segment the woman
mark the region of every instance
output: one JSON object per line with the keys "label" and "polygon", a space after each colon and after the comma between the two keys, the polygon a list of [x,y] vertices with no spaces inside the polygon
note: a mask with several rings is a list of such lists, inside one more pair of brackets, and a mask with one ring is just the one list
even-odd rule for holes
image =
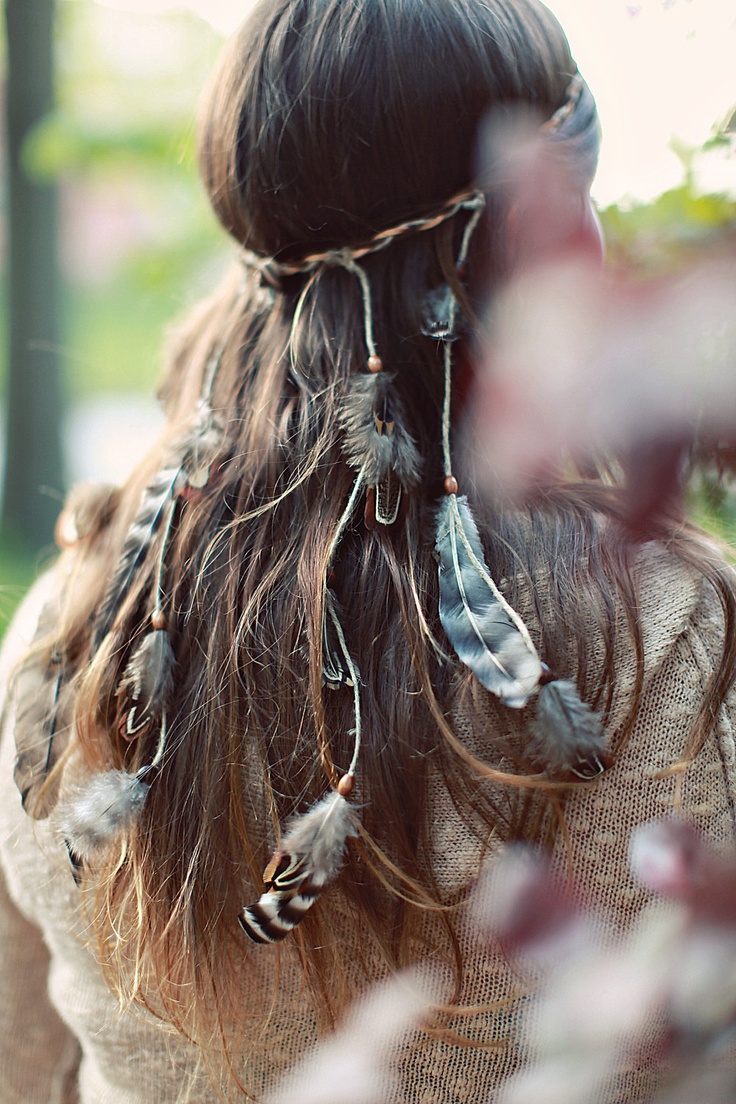
{"label": "woman", "polygon": [[[556,21],[537,0],[263,0],[223,57],[204,104],[200,143],[202,172],[215,210],[240,250],[237,269],[180,334],[163,391],[170,427],[124,488],[73,494],[59,524],[62,558],[30,598],[5,649],[7,665],[34,639],[11,687],[3,745],[5,912],[6,1099],[136,1102],[263,1098],[274,1081],[371,981],[421,959],[441,989],[445,1009],[398,1061],[401,1101],[483,1101],[520,1057],[515,1031],[523,989],[500,957],[468,929],[462,903],[486,853],[508,838],[553,843],[616,922],[636,913],[642,901],[624,875],[627,829],[680,799],[715,838],[732,839],[732,713],[724,706],[734,652],[732,586],[717,557],[679,524],[660,522],[660,540],[634,546],[617,523],[618,491],[595,481],[560,484],[528,511],[505,511],[474,499],[453,439],[475,373],[474,320],[511,265],[508,197],[475,191],[476,137],[485,118],[529,118],[575,167],[574,233],[594,236],[588,196],[597,147],[596,112]],[[666,768],[694,760],[679,782]]]}

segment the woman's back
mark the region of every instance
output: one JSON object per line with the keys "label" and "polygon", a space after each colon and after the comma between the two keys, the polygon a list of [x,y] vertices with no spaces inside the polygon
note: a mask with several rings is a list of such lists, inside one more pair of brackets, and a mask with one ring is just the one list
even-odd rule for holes
{"label": "woman's back", "polygon": [[[473,386],[476,314],[508,271],[507,195],[474,189],[475,135],[488,110],[498,119],[524,111],[569,160],[583,218],[597,147],[596,110],[553,17],[533,2],[266,0],[229,48],[207,98],[201,129],[202,171],[217,213],[239,247],[239,268],[183,328],[164,389],[170,428],[123,490],[82,492],[68,507],[59,531],[66,545],[15,689],[16,781],[35,826],[9,798],[4,864],[12,894],[50,946],[52,1001],[82,1046],[81,1100],[149,1100],[206,1098],[208,1077],[259,1095],[369,982],[421,959],[442,982],[442,1003],[459,1007],[403,1059],[403,1100],[481,1100],[519,1059],[513,1032],[519,1001],[469,1017],[461,1010],[521,996],[518,978],[467,924],[460,905],[485,855],[505,840],[523,838],[567,849],[596,899],[624,919],[642,902],[624,877],[626,837],[615,825],[645,819],[674,798],[677,782],[654,774],[704,747],[684,783],[685,807],[702,810],[714,838],[731,838],[730,720],[714,727],[730,681],[734,590],[718,558],[680,525],[661,523],[667,544],[633,545],[617,521],[617,491],[598,483],[561,485],[523,512],[476,500],[455,441],[458,418]],[[143,1007],[117,1019],[102,974],[124,1003]],[[705,778],[714,782],[712,799],[694,795]],[[49,1010],[60,1049],[66,1038]],[[479,1046],[457,1047],[458,1033]]]}

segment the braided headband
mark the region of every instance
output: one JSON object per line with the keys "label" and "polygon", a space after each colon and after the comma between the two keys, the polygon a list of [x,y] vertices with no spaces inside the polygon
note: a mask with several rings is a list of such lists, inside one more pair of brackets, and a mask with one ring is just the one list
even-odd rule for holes
{"label": "braided headband", "polygon": [[[452,218],[465,218],[455,267],[461,271],[486,204],[482,191],[459,193],[429,217],[412,219],[378,233],[369,243],[313,254],[291,264],[245,252],[245,264],[272,279],[303,273],[309,277],[296,302],[290,342],[294,339],[304,307],[326,269],[340,266],[358,279],[363,297],[367,371],[356,371],[348,382],[340,417],[344,461],[355,473],[354,483],[331,537],[321,595],[322,679],[325,690],[352,694],[354,718],[352,757],[344,774],[329,768],[329,790],[310,810],[294,817],[283,833],[265,873],[261,899],[243,908],[238,918],[245,933],[256,943],[276,943],[293,930],[342,866],[347,840],[357,834],[358,809],[351,801],[360,754],[363,686],[359,667],[343,625],[332,570],[344,536],[362,502],[365,529],[389,529],[402,519],[402,501],[420,486],[423,463],[402,398],[375,347],[371,282],[360,260],[408,234],[425,232]],[[119,734],[127,741],[150,740],[153,756],[134,773],[119,769],[94,775],[59,815],[59,826],[78,869],[136,820],[159,773],[175,751],[166,725],[176,697],[177,611],[171,607],[172,588],[166,550],[184,512],[214,483],[226,443],[226,425],[210,403],[223,347],[213,350],[195,417],[167,456],[162,469],[145,489],[93,627],[91,656],[120,625],[133,584],[149,552],[156,558],[149,591],[149,615],[128,644],[116,699]],[[439,616],[449,646],[479,682],[506,707],[520,709],[535,704],[529,722],[528,757],[552,776],[590,778],[604,769],[607,761],[601,718],[581,699],[573,682],[556,678],[541,660],[527,627],[493,580],[468,499],[459,494],[450,441],[453,356],[462,306],[449,285],[431,290],[424,300],[422,333],[443,348],[444,382],[440,445],[445,492],[437,508],[435,549],[438,566]],[[569,140],[589,155],[598,142],[595,107],[583,79],[575,76],[563,104],[542,129],[556,141]],[[50,675],[56,703],[63,675],[57,663]],[[447,662],[448,654],[435,642],[439,662]],[[521,784],[540,784],[539,779],[519,778]],[[48,714],[54,731],[55,704]]]}
{"label": "braided headband", "polygon": [[[433,230],[463,210],[473,210],[482,200],[482,193],[474,189],[466,189],[449,199],[440,209],[425,217],[416,217],[380,231],[367,242],[309,254],[299,261],[283,262],[274,257],[266,257],[248,249],[242,249],[241,260],[245,266],[261,275],[271,286],[278,287],[280,281],[291,276],[311,273],[322,267],[339,267],[351,269],[351,263],[385,249],[395,241],[409,235]],[[597,133],[597,115],[592,95],[581,75],[577,72],[568,85],[564,102],[539,129],[544,136],[569,141],[583,134],[590,140],[590,122]],[[570,133],[570,123],[579,114],[584,125],[576,127],[576,134]],[[579,111],[584,103],[587,111]]]}
{"label": "braided headband", "polygon": [[440,210],[425,218],[414,218],[379,232],[366,243],[352,247],[344,247],[307,255],[303,260],[291,263],[278,261],[274,258],[263,257],[249,250],[243,250],[242,260],[245,265],[275,282],[290,276],[310,273],[322,266],[331,267],[346,267],[351,262],[384,250],[396,240],[407,235],[431,230],[452,218],[461,210],[475,205],[477,193],[472,190],[465,190],[452,198]]}

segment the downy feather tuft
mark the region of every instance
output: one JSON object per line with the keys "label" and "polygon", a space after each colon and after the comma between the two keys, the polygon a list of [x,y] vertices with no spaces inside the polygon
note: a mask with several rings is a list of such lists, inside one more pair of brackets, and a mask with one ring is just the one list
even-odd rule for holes
{"label": "downy feather tuft", "polygon": [[476,676],[483,685],[507,706],[521,709],[537,689],[542,673],[542,665],[524,623],[499,591],[486,566],[479,534],[466,499],[448,493],[441,503],[438,515],[436,550],[439,558],[440,618],[449,641],[459,658]]}
{"label": "downy feather tuft", "polygon": [[605,746],[605,735],[601,718],[589,705],[582,701],[574,683],[567,680],[553,680],[540,687],[536,708],[536,715],[531,727],[530,756],[542,762],[554,773],[572,773],[583,779],[591,778],[602,772],[608,764],[608,756]]}
{"label": "downy feather tuft", "polygon": [[144,780],[144,770],[136,774],[131,774],[121,770],[114,770],[94,775],[82,786],[59,808],[57,826],[73,858],[86,863],[92,858],[95,852],[109,844],[140,815],[150,786]]}
{"label": "downy feather tuft", "polygon": [[405,487],[415,485],[419,480],[422,464],[416,445],[406,428],[406,420],[403,405],[393,390],[391,377],[383,373],[357,375],[352,378],[344,402],[342,418],[345,434],[343,449],[348,463],[355,471],[363,471],[366,485],[375,485],[383,480],[390,469]]}
{"label": "downy feather tuft", "polygon": [[239,922],[248,936],[256,943],[273,943],[281,941],[299,924],[316,899],[337,875],[342,865],[347,839],[357,834],[353,812],[344,797],[333,790],[306,813],[294,819],[264,873],[266,889],[256,904],[244,908],[239,917]]}

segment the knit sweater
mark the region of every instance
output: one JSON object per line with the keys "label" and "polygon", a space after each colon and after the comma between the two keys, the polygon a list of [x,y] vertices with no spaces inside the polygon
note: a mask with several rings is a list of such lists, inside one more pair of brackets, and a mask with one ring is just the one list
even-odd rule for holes
{"label": "knit sweater", "polygon": [[[141,1009],[119,1009],[85,940],[78,893],[53,819],[35,822],[23,812],[13,778],[13,719],[18,704],[11,699],[6,708],[0,755],[0,1096],[3,1104],[164,1104],[217,1101],[196,1046]],[[680,757],[704,686],[723,645],[723,617],[717,597],[695,571],[680,564],[659,545],[644,545],[638,564],[645,665],[644,691],[632,736],[616,763],[599,780],[574,792],[565,809],[576,879],[612,931],[624,932],[650,899],[628,874],[627,853],[632,828],[672,810],[679,784],[682,811],[720,848],[734,840],[736,695],[726,700],[705,747],[682,780],[662,772]],[[517,1063],[525,1042],[518,1003],[452,1025],[482,1043],[504,1039],[499,1048],[463,1047],[426,1035],[397,1050],[394,1060],[401,1089],[386,1096],[410,1104],[482,1104]],[[263,1100],[282,1074],[316,1042],[316,1029],[295,956],[283,955],[277,984],[271,949],[247,948],[243,955],[262,955],[244,983],[244,1000],[259,1001],[278,984],[274,1013],[244,1076],[249,1093]],[[432,795],[436,878],[448,893],[468,887],[489,852],[468,835],[438,780]],[[518,992],[518,978],[497,950],[468,936],[468,982],[462,999],[474,1005],[504,1001]],[[8,688],[10,671],[32,639],[42,604],[55,583],[52,572],[34,587],[7,634],[0,662],[2,685]],[[634,678],[634,658],[624,650],[616,669],[620,693],[610,721],[613,730],[620,722]],[[455,729],[476,751],[483,751],[482,718],[457,716]],[[646,1070],[640,1069],[631,1082],[631,1101],[646,1089]],[[345,960],[350,963],[352,941],[360,936],[347,926]],[[569,861],[560,846],[558,864]]]}

